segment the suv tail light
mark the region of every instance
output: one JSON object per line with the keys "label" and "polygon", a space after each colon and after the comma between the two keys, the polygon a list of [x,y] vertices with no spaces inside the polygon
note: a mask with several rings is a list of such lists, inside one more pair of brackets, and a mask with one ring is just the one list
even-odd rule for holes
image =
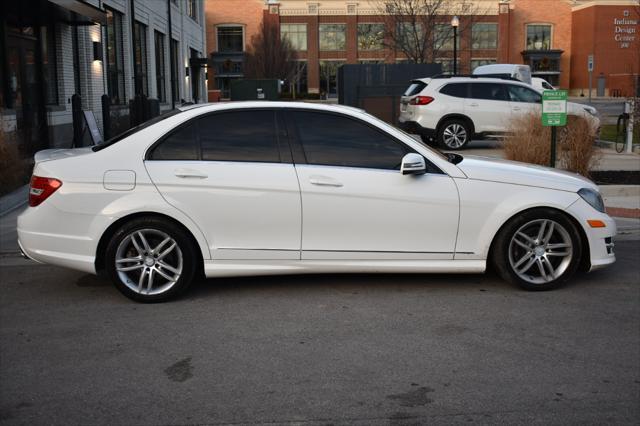
{"label": "suv tail light", "polygon": [[429,96],[416,96],[416,97],[412,99],[409,103],[411,105],[427,105],[434,101],[434,98]]}
{"label": "suv tail light", "polygon": [[62,182],[58,179],[45,177],[34,176],[31,178],[29,194],[29,205],[33,207],[37,206],[43,202],[58,189],[62,186]]}

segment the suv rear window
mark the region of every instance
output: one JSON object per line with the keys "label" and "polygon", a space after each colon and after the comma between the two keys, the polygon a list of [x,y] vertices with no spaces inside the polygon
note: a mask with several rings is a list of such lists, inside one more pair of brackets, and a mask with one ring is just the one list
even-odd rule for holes
{"label": "suv rear window", "polygon": [[423,89],[427,87],[427,84],[421,81],[412,81],[409,87],[408,87],[404,93],[404,96],[411,96],[416,95],[422,91]]}
{"label": "suv rear window", "polygon": [[453,84],[448,84],[443,87],[440,91],[440,93],[450,96],[455,97],[462,98],[466,98],[468,95],[468,83],[451,83]]}

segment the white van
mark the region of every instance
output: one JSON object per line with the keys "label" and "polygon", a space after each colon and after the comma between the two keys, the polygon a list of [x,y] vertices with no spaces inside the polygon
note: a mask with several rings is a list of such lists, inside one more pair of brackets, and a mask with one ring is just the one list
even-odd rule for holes
{"label": "white van", "polygon": [[555,88],[549,83],[545,80],[541,78],[537,77],[532,77],[532,85],[535,89],[539,91],[550,90],[555,90]]}
{"label": "white van", "polygon": [[510,77],[518,80],[530,85],[532,84],[531,71],[529,65],[515,64],[491,64],[479,66],[473,71],[473,75],[482,75],[499,78]]}

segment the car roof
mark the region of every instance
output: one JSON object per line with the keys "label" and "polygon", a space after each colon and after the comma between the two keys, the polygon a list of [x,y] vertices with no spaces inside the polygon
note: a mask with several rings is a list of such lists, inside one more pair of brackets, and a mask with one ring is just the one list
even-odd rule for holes
{"label": "car roof", "polygon": [[257,108],[278,108],[319,110],[341,112],[350,112],[367,113],[362,109],[345,105],[324,103],[304,102],[276,101],[235,101],[231,102],[224,102],[197,104],[178,108],[183,111],[188,111],[197,108],[203,113],[221,110]]}

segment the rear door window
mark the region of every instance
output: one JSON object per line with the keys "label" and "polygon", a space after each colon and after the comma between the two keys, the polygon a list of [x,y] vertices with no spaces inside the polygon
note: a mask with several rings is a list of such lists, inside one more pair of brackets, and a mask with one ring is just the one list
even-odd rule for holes
{"label": "rear door window", "polygon": [[196,126],[194,120],[178,128],[167,136],[157,145],[153,149],[149,156],[149,160],[163,160],[167,161],[178,160],[199,160],[199,148],[195,130]]}
{"label": "rear door window", "polygon": [[412,81],[410,85],[404,93],[404,96],[413,96],[419,94],[423,89],[427,87],[427,84],[421,81]]}
{"label": "rear door window", "polygon": [[498,101],[508,101],[508,93],[504,84],[498,83],[479,83],[471,83],[471,97],[475,99],[480,99]]}
{"label": "rear door window", "polygon": [[508,90],[509,95],[512,102],[534,103],[541,103],[542,101],[541,95],[536,91],[532,89],[526,87],[515,85],[509,85]]}
{"label": "rear door window", "polygon": [[466,98],[468,95],[468,83],[450,83],[443,87],[440,91],[440,93],[450,96],[455,97],[462,98]]}
{"label": "rear door window", "polygon": [[198,133],[202,151],[202,161],[233,161],[256,162],[280,162],[280,155],[276,133],[275,120],[275,110],[254,111],[235,111],[218,113],[203,117],[199,120]]}

